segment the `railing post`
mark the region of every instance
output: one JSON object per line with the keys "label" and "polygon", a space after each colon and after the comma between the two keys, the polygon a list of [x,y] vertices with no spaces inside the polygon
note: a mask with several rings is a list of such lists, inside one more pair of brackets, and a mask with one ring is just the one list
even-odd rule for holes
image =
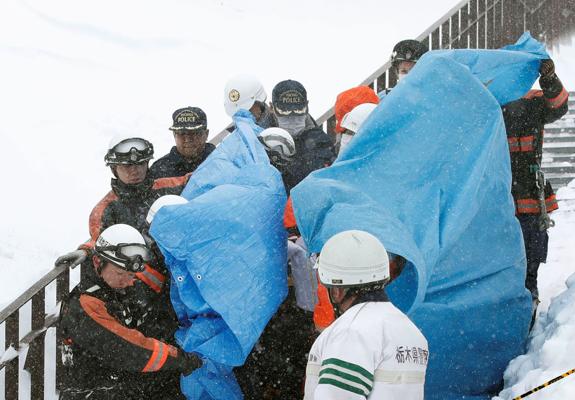
{"label": "railing post", "polygon": [[[15,357],[5,368],[5,400],[18,400],[19,376],[19,358]],[[5,348],[7,349],[11,346],[16,350],[18,350],[19,336],[19,310],[16,311],[7,318],[5,322]]]}
{"label": "railing post", "polygon": [[[66,269],[57,279],[56,284],[56,303],[58,304],[62,302],[68,296],[70,289],[70,270]],[[62,342],[63,338],[62,332],[58,324],[56,328],[56,390],[59,390],[62,382],[63,372],[62,358],[60,354],[60,349],[59,347]]]}
{"label": "railing post", "polygon": [[[31,399],[44,399],[44,358],[45,348],[44,333],[30,344],[27,355],[25,367],[31,374]],[[45,319],[45,289],[43,288],[32,297],[32,304],[31,325],[32,331],[36,330],[40,330],[44,327]]]}

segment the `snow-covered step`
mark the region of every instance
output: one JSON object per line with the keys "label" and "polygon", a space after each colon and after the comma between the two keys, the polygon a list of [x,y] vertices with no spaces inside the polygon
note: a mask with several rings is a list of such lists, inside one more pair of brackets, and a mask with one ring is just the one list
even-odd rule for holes
{"label": "snow-covered step", "polygon": [[565,120],[561,120],[558,122],[562,122],[564,123],[562,124],[551,125],[551,124],[545,126],[545,135],[562,134],[568,134],[575,135],[575,120],[572,120],[572,123],[565,123],[563,122],[567,122]]}
{"label": "snow-covered step", "polygon": [[558,177],[550,178],[549,179],[546,175],[546,178],[551,184],[555,191],[562,187],[568,185],[571,181],[575,179],[575,174],[570,175],[572,176],[567,175],[563,175]]}
{"label": "snow-covered step", "polygon": [[550,142],[544,143],[544,147],[543,145],[544,150],[548,150],[554,153],[561,153],[572,154],[575,150],[575,140],[571,140],[573,141],[561,142]]}
{"label": "snow-covered step", "polygon": [[542,165],[542,169],[544,172],[546,177],[549,178],[549,176],[557,177],[560,175],[570,175],[575,174],[575,166],[571,165],[566,166],[558,165]]}
{"label": "snow-covered step", "polygon": [[549,180],[554,179],[562,178],[566,178],[575,179],[575,172],[573,173],[551,173],[545,174],[545,178]]}
{"label": "snow-covered step", "polygon": [[574,128],[572,133],[568,132],[558,133],[549,134],[546,130],[545,134],[544,139],[544,144],[547,143],[569,142],[575,142],[575,128]]}
{"label": "snow-covered step", "polygon": [[565,163],[569,165],[574,165],[575,161],[575,155],[565,154],[561,154],[544,152],[542,159],[542,163],[545,164],[561,164],[565,165]]}

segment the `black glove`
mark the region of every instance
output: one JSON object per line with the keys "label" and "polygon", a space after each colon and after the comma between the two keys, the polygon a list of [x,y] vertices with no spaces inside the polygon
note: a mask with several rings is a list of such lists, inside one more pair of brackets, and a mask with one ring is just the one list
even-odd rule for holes
{"label": "black glove", "polygon": [[539,71],[541,78],[548,78],[552,76],[554,74],[555,70],[555,66],[553,60],[549,59],[546,59],[541,61]]}
{"label": "black glove", "polygon": [[181,360],[181,371],[184,376],[186,376],[190,374],[197,369],[201,367],[203,363],[201,359],[197,354],[193,353],[187,353],[180,349],[178,356]]}
{"label": "black glove", "polygon": [[66,264],[70,266],[70,267],[74,267],[80,264],[87,259],[87,252],[83,250],[76,250],[61,256],[55,261],[55,267],[62,264]]}

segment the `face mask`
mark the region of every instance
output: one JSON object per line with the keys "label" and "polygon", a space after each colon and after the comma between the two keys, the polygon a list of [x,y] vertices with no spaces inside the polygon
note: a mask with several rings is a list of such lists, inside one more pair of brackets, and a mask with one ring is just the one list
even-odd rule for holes
{"label": "face mask", "polygon": [[398,76],[398,82],[404,79],[407,75],[407,73],[399,73]]}
{"label": "face mask", "polygon": [[304,130],[306,123],[306,115],[298,115],[294,116],[277,116],[277,119],[279,127],[286,130],[293,137],[297,137]]}
{"label": "face mask", "polygon": [[352,139],[353,137],[353,135],[347,134],[342,134],[341,137],[339,153],[340,155],[344,148],[346,148]]}

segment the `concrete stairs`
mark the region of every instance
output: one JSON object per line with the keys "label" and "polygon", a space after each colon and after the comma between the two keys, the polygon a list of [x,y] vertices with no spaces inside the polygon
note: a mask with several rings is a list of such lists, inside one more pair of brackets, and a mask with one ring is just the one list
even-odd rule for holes
{"label": "concrete stairs", "polygon": [[555,189],[568,184],[571,180],[575,179],[575,92],[570,92],[569,103],[569,111],[562,119],[552,124],[548,124],[545,128],[544,145],[542,168],[545,174],[546,179],[549,180]]}

